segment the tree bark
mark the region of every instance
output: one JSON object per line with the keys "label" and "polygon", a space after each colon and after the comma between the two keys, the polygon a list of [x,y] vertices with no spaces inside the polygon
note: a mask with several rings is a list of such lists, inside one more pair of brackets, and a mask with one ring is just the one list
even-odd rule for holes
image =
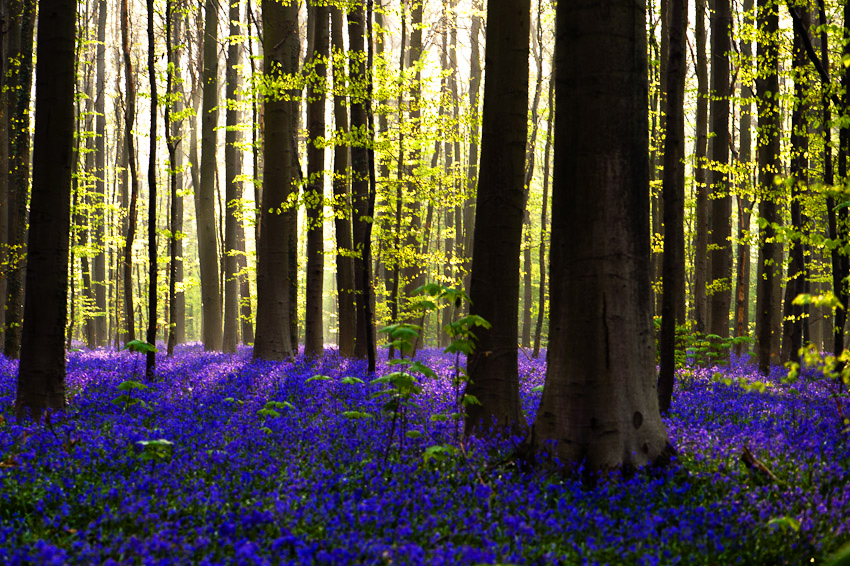
{"label": "tree bark", "polygon": [[124,65],[126,97],[125,126],[124,133],[130,176],[130,197],[127,227],[123,258],[123,273],[125,320],[126,327],[125,342],[135,340],[135,325],[134,302],[132,284],[132,247],[135,236],[137,217],[137,204],[139,190],[135,151],[135,140],[133,136],[133,130],[135,118],[136,92],[134,72],[131,57],[129,37],[129,15],[128,0],[122,0],[121,16],[123,61]]}
{"label": "tree bark", "polygon": [[345,142],[349,133],[346,88],[345,59],[346,55],[343,39],[343,20],[341,8],[331,7],[332,27],[334,91],[334,116],[337,141],[334,145],[334,171],[333,182],[336,242],[336,268],[338,308],[338,342],[340,355],[346,358],[353,357],[355,352],[356,314],[354,299],[354,271],[352,233],[352,214],[350,188],[349,148]]}
{"label": "tree bark", "polygon": [[312,21],[311,30],[312,34],[308,39],[308,54],[315,77],[311,76],[308,86],[307,117],[309,136],[307,143],[307,180],[305,198],[307,205],[307,249],[305,333],[305,357],[318,357],[322,355],[324,342],[323,329],[324,237],[324,212],[325,96],[326,62],[329,52],[329,38],[330,8],[320,3],[311,3],[308,8],[308,16]]}
{"label": "tree bark", "polygon": [[[289,241],[292,227],[285,209],[293,184],[293,153],[295,152],[293,130],[296,120],[291,102],[283,99],[283,94],[296,95],[290,89],[265,100],[263,195],[257,273],[257,320],[253,355],[255,359],[278,360],[287,359],[293,356],[290,328],[290,308]],[[296,33],[298,21],[297,5],[291,3],[284,5],[274,0],[262,0],[263,20],[264,71],[268,81],[281,81],[287,73],[293,73],[293,53],[297,45]]]}
{"label": "tree bark", "polygon": [[646,40],[645,7],[643,0],[609,0],[578,5],[558,2],[556,20],[556,84],[555,165],[553,182],[550,313],[550,342],[543,395],[526,449],[534,453],[551,452],[564,464],[583,464],[586,471],[662,463],[672,450],[658,409],[654,370],[651,293],[649,268],[650,246]]}
{"label": "tree bark", "polygon": [[670,33],[667,69],[666,126],[663,179],[664,219],[664,250],[662,260],[662,320],[660,342],[660,365],[658,385],[658,402],[661,413],[665,414],[669,412],[672,400],[675,372],[675,338],[676,324],[684,324],[684,208],[685,174],[684,94],[686,73],[685,48],[685,36],[687,28],[687,0],[669,0],[670,19],[669,24]]}
{"label": "tree bark", "polygon": [[237,0],[229,0],[229,32],[231,39],[228,46],[227,59],[226,82],[225,180],[224,290],[224,322],[222,344],[222,351],[230,353],[235,352],[238,343],[239,327],[239,291],[237,233],[237,226],[241,221],[241,192],[237,178],[241,173],[241,162],[240,135],[237,129],[240,119],[240,113],[238,109],[240,82],[238,69],[241,47],[234,38],[241,34],[240,17],[241,2]]}
{"label": "tree bark", "polygon": [[[802,213],[802,200],[808,184],[808,120],[809,106],[806,100],[806,91],[811,81],[807,71],[808,61],[804,48],[800,30],[794,25],[795,30],[793,43],[792,62],[795,101],[792,112],[791,151],[791,192],[790,215],[791,225],[797,234],[803,235],[804,223]],[[803,347],[803,329],[808,313],[802,305],[796,305],[792,302],[797,296],[806,292],[806,281],[808,277],[805,255],[805,245],[801,239],[789,241],[788,279],[784,304],[784,314],[781,359],[783,363],[790,361],[800,362],[799,350]],[[811,26],[809,9],[805,9],[799,14],[805,31]]]}
{"label": "tree bark", "polygon": [[10,107],[14,108],[10,116],[9,128],[8,235],[10,262],[7,278],[6,325],[4,352],[7,357],[18,358],[21,352],[23,309],[27,256],[27,204],[29,191],[30,157],[29,111],[31,95],[33,55],[33,35],[36,7],[35,0],[14,0],[11,6],[11,22],[9,42],[10,58],[17,62],[12,64],[15,70],[11,72],[9,88]]}
{"label": "tree bark", "polygon": [[367,259],[371,251],[366,249],[370,244],[367,237],[372,219],[368,212],[369,194],[369,166],[368,147],[370,140],[365,93],[367,89],[368,71],[365,60],[366,54],[365,32],[366,22],[364,6],[360,4],[352,7],[348,14],[349,43],[351,56],[350,61],[349,80],[353,83],[353,93],[350,97],[350,112],[352,139],[351,156],[353,227],[352,234],[355,254],[354,259],[354,283],[357,311],[355,342],[355,356],[361,358],[374,359],[374,325],[369,306],[371,302],[371,267]]}
{"label": "tree bark", "polygon": [[732,265],[731,230],[731,206],[730,183],[727,170],[729,155],[729,106],[730,90],[729,53],[731,49],[731,26],[732,20],[729,0],[713,0],[713,9],[711,19],[711,50],[712,56],[710,120],[711,136],[708,147],[712,167],[709,174],[710,206],[710,219],[708,275],[708,332],[726,339],[730,335],[729,322],[731,299],[731,269]]}
{"label": "tree bark", "polygon": [[[158,315],[157,310],[158,299],[157,286],[158,273],[157,262],[157,241],[156,237],[157,217],[156,152],[157,109],[158,103],[155,60],[154,17],[154,0],[147,0],[147,27],[149,82],[151,91],[150,116],[150,136],[148,178],[148,248],[149,269],[148,284],[148,322],[146,336],[146,341],[155,347],[156,339]],[[153,380],[155,367],[155,350],[149,350],[146,355],[146,379]]]}
{"label": "tree bark", "polygon": [[205,351],[218,351],[222,349],[222,325],[221,298],[219,284],[219,265],[216,242],[215,221],[216,127],[218,123],[218,3],[214,0],[206,0],[203,48],[203,100],[201,118],[201,142],[200,185],[196,189],[195,199],[203,317],[203,337]]}
{"label": "tree bark", "polygon": [[65,365],[64,332],[66,326],[71,185],[74,114],[75,29],[77,0],[53,0],[41,3],[38,34],[33,179],[30,224],[28,239],[27,293],[24,309],[24,324],[21,341],[21,357],[15,405],[16,419],[29,418],[38,422],[46,411],[65,408]]}
{"label": "tree bark", "polygon": [[757,342],[759,370],[767,376],[771,364],[779,363],[779,341],[781,330],[781,310],[782,244],[776,241],[777,227],[781,222],[780,205],[781,197],[774,180],[781,170],[780,153],[781,124],[778,100],[779,86],[778,63],[778,7],[770,0],[758,0],[758,10],[757,19],[760,39],[757,46],[757,58],[762,67],[756,80],[758,121],[759,211],[760,216],[757,300]]}
{"label": "tree bark", "polygon": [[708,254],[708,187],[706,183],[706,169],[708,114],[708,70],[705,16],[707,0],[696,0],[695,27],[697,92],[694,178],[695,190],[695,221],[694,260],[694,331],[702,334],[707,332],[707,298],[706,293]]}
{"label": "tree bark", "polygon": [[527,427],[520,407],[517,358],[519,277],[519,261],[525,198],[524,191],[528,112],[528,67],[530,20],[530,0],[495,1],[488,0],[487,40],[485,50],[487,72],[485,76],[481,160],[476,208],[470,295],[472,305],[469,312],[487,320],[493,327],[476,331],[479,340],[472,355],[468,356],[469,381],[465,394],[476,397],[481,404],[468,407],[465,425],[465,433],[487,433],[491,426],[498,430],[516,432]]}

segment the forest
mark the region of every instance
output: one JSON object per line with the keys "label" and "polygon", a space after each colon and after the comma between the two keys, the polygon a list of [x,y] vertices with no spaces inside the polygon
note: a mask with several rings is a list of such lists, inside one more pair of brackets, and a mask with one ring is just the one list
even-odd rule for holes
{"label": "forest", "polygon": [[126,0],[0,0],[0,179],[0,564],[69,564],[637,564],[850,565],[850,360],[846,311],[850,302],[850,3],[835,0]]}

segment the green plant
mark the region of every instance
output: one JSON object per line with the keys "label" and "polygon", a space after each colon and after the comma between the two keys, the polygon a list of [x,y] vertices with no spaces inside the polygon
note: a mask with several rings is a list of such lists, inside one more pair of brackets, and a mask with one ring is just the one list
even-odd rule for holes
{"label": "green plant", "polygon": [[[152,344],[139,340],[130,340],[122,349],[145,355],[152,352],[157,352],[157,348]],[[132,374],[134,378],[136,375],[139,357],[138,355],[134,360],[134,364]]]}
{"label": "green plant", "polygon": [[119,384],[117,388],[122,393],[110,401],[113,402],[112,403],[123,407],[124,413],[130,406],[139,405],[146,408],[147,404],[142,398],[135,397],[130,393],[135,390],[141,391],[148,389],[148,386],[140,382],[132,380],[128,380]]}

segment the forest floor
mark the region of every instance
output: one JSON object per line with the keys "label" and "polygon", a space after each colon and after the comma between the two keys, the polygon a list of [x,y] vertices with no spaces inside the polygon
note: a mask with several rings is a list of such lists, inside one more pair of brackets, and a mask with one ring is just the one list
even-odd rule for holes
{"label": "forest floor", "polygon": [[[15,424],[13,416],[17,363],[0,357],[0,564],[47,564],[541,564],[818,564],[850,540],[850,431],[844,417],[850,413],[848,396],[816,372],[808,369],[792,384],[780,367],[765,379],[752,366],[735,361],[730,368],[685,368],[679,372],[672,413],[665,423],[679,455],[667,469],[626,478],[616,475],[583,485],[579,475],[516,469],[509,457],[517,440],[458,442],[451,413],[456,412],[453,359],[431,350],[420,355],[422,363],[434,369],[437,378],[416,376],[422,390],[409,396],[404,419],[380,411],[391,395],[372,396],[387,384],[370,384],[363,365],[339,359],[330,351],[317,363],[254,363],[247,348],[234,355],[203,353],[199,346],[183,346],[173,358],[158,358],[157,381],[143,385],[144,358],[126,351],[69,352],[68,361],[69,409],[48,425]],[[520,356],[521,390],[527,419],[532,420],[540,398],[546,362]],[[742,463],[746,451],[755,458],[755,469]],[[380,376],[399,369],[380,366]]]}

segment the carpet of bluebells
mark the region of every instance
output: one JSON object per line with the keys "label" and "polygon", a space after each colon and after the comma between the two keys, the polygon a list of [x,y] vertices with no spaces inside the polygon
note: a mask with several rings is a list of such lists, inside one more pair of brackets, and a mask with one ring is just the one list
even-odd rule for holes
{"label": "carpet of bluebells", "polygon": [[[850,432],[844,418],[850,411],[848,395],[811,369],[789,384],[781,367],[765,379],[752,366],[735,359],[729,368],[687,368],[680,371],[668,431],[679,455],[664,470],[625,477],[616,473],[587,483],[580,474],[518,468],[510,459],[516,439],[458,442],[453,421],[429,418],[455,410],[454,358],[426,350],[419,358],[436,371],[436,379],[421,377],[422,392],[415,395],[403,421],[380,412],[386,397],[372,397],[383,385],[372,385],[361,363],[339,359],[331,350],[316,364],[253,362],[248,348],[234,355],[206,353],[194,345],[181,347],[173,358],[159,357],[156,378],[147,389],[119,387],[123,382],[142,381],[143,357],[123,350],[68,353],[69,409],[46,424],[15,423],[13,415],[17,362],[0,359],[0,564],[389,564],[708,564],[818,564],[850,539]],[[539,402],[546,362],[519,355],[523,407],[530,422]],[[741,462],[745,447],[774,475],[753,472]]]}

